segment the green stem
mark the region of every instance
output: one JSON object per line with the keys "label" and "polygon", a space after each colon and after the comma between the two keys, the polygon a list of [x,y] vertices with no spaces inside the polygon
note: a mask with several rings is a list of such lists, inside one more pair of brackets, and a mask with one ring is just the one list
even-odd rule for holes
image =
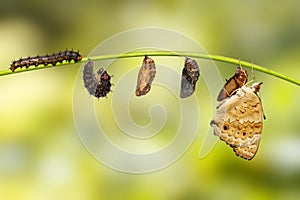
{"label": "green stem", "polygon": [[[281,79],[297,85],[300,86],[300,80],[297,80],[279,73],[261,66],[251,63],[237,59],[228,57],[210,54],[205,54],[190,52],[182,52],[160,51],[144,51],[142,52],[133,52],[121,54],[116,54],[96,56],[91,57],[87,58],[87,57],[83,58],[80,62],[85,62],[89,59],[96,61],[99,60],[115,59],[122,58],[137,57],[141,57],[146,55],[151,56],[169,56],[188,57],[206,59],[217,61],[234,64],[236,65],[240,65],[244,67],[252,69],[277,77]],[[10,71],[11,70],[0,71],[0,76],[9,75],[14,73],[18,73],[35,70],[39,70],[41,69],[55,67],[50,64],[51,65],[40,67],[31,67],[27,69],[23,68],[24,69],[19,69],[14,72]],[[63,64],[57,63],[56,67],[57,66],[70,64],[66,62],[62,63]]]}

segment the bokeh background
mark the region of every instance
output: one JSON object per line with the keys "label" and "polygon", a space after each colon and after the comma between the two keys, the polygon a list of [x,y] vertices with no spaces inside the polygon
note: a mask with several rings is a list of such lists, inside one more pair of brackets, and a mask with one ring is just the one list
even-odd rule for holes
{"label": "bokeh background", "polygon": [[[236,157],[230,148],[219,140],[209,155],[202,159],[198,157],[203,138],[197,136],[191,146],[180,159],[167,168],[149,174],[128,174],[113,170],[101,164],[88,153],[81,143],[73,122],[72,103],[73,86],[80,64],[66,66],[0,77],[0,199],[163,199],[293,199],[300,196],[300,104],[300,87],[271,76],[255,72],[256,80],[264,82],[261,92],[265,114],[268,118],[264,123],[263,137],[259,151],[255,158],[249,162]],[[0,70],[6,70],[13,59],[24,56],[57,52],[66,48],[79,49],[84,57],[98,44],[113,35],[129,29],[153,26],[176,30],[194,39],[210,53],[239,58],[262,65],[299,80],[300,70],[300,1],[295,0],[279,1],[240,1],[236,0],[216,1],[173,1],[169,0],[151,1],[108,1],[84,0],[69,1],[59,0],[45,1],[29,0],[25,1],[11,0],[0,2]],[[235,67],[229,64],[217,63],[224,80],[233,74]],[[199,89],[195,94],[199,100],[199,104],[209,102],[202,98],[208,96],[200,79]],[[212,114],[208,113],[199,126],[199,135],[208,128]]]}

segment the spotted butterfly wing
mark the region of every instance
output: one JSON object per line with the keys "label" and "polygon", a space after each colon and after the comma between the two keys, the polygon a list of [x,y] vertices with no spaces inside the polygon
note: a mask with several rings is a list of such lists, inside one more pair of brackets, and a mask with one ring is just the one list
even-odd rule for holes
{"label": "spotted butterfly wing", "polygon": [[236,154],[236,155],[248,160],[250,160],[256,155],[260,142],[263,124],[263,110],[260,98],[257,93],[259,90],[262,82],[253,84],[251,87],[245,86],[240,87],[242,88],[237,89],[236,93],[224,100],[220,104],[217,108],[216,114],[214,118],[209,124],[214,128],[214,134],[231,146]]}

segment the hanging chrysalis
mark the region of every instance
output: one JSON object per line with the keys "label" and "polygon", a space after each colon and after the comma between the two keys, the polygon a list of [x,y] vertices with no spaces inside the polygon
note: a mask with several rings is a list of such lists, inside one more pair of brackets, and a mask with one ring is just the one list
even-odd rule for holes
{"label": "hanging chrysalis", "polygon": [[232,95],[236,90],[246,84],[248,76],[247,71],[242,69],[242,67],[240,66],[238,66],[234,75],[228,80],[226,82],[219,94],[217,98],[217,101],[221,101]]}
{"label": "hanging chrysalis", "polygon": [[136,90],[136,96],[141,96],[146,94],[150,91],[151,87],[151,85],[155,77],[156,71],[156,69],[155,64],[153,60],[147,56],[145,56],[141,67],[139,71],[138,76]]}
{"label": "hanging chrysalis", "polygon": [[90,59],[86,65],[84,65],[83,76],[84,85],[90,95],[97,97],[97,98],[106,97],[109,92],[111,92],[111,89],[110,89],[112,85],[110,81],[111,77],[104,68],[100,68],[96,75],[93,71],[93,63]]}
{"label": "hanging chrysalis", "polygon": [[190,96],[194,93],[196,84],[197,80],[198,81],[200,74],[200,70],[196,61],[190,58],[186,57],[185,60],[184,69],[183,67],[182,74],[181,85],[180,96],[181,98],[185,98]]}

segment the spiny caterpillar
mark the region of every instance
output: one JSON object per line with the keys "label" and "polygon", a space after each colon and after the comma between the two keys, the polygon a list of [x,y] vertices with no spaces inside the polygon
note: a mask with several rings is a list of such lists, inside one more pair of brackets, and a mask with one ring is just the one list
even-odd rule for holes
{"label": "spiny caterpillar", "polygon": [[49,65],[47,64],[53,64],[51,65],[55,66],[57,62],[61,63],[64,61],[71,62],[69,61],[74,60],[75,63],[81,60],[82,58],[83,57],[79,54],[79,50],[78,52],[72,51],[74,50],[68,51],[70,50],[66,50],[58,53],[53,53],[52,55],[36,56],[35,57],[21,58],[18,60],[12,62],[10,69],[13,72],[18,68],[26,67],[26,69],[31,66],[37,66],[42,64],[45,66]]}
{"label": "spiny caterpillar", "polygon": [[111,79],[111,77],[104,68],[100,68],[96,75],[93,71],[93,61],[89,60],[87,64],[84,65],[83,74],[83,79],[85,88],[86,88],[90,95],[94,96],[97,98],[106,97],[109,92],[111,92],[111,89],[110,89],[112,85],[110,81]]}

